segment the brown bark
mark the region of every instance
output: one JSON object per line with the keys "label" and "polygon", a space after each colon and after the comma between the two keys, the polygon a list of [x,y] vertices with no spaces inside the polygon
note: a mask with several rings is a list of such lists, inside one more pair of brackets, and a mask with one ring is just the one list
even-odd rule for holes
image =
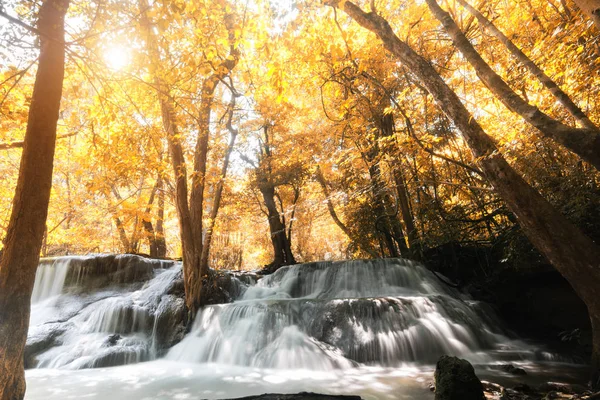
{"label": "brown bark", "polygon": [[145,210],[145,214],[142,218],[142,226],[146,232],[146,236],[148,240],[149,249],[150,257],[154,258],[158,258],[158,247],[156,234],[152,223],[148,216],[150,214],[158,188],[159,183],[158,179],[151,192],[146,209]]}
{"label": "brown bark", "polygon": [[[136,250],[133,244],[129,239],[126,232],[125,228],[121,220],[118,215],[116,206],[110,204],[110,211],[118,233],[121,244],[122,251],[126,253],[135,253]],[[120,204],[123,200],[115,186],[111,184],[110,187],[113,194]],[[107,200],[111,203],[110,195],[106,194]]]}
{"label": "brown bark", "polygon": [[419,237],[414,222],[405,181],[402,171],[397,165],[393,170],[393,174],[396,187],[398,201],[404,224],[409,245],[409,256],[414,259],[421,259],[421,249]]}
{"label": "brown bark", "polygon": [[550,92],[559,103],[584,127],[593,130],[599,129],[576,104],[572,100],[550,77],[520,49],[502,32],[489,20],[480,12],[472,6],[465,0],[459,0],[457,1],[470,12],[479,22],[484,27],[506,47],[512,55],[528,69],[530,73],[536,77]]}
{"label": "brown bark", "polygon": [[271,166],[271,157],[272,157],[269,133],[269,127],[267,123],[263,128],[264,136],[264,141],[261,142],[261,153],[256,171],[256,184],[263,197],[263,202],[267,210],[270,236],[274,251],[273,262],[266,267],[269,272],[273,272],[282,266],[296,264],[295,258],[291,250],[291,244],[289,239],[286,234],[286,230],[284,217],[279,212],[275,201],[276,193],[276,184],[272,181],[273,173]]}
{"label": "brown bark", "polygon": [[[191,218],[193,222],[193,237],[199,244],[198,253],[200,253],[199,268],[199,276],[206,276],[209,272],[208,262],[209,250],[203,250],[203,222],[205,178],[207,166],[208,144],[210,133],[210,119],[215,91],[220,81],[229,75],[239,61],[239,49],[235,47],[234,16],[227,13],[223,19],[228,32],[228,38],[230,45],[230,55],[216,67],[214,73],[203,82],[200,95],[201,100],[198,121],[198,136],[194,156],[194,172],[192,176],[190,199],[189,205]],[[200,302],[199,292],[196,302]]]}
{"label": "brown bark", "polygon": [[494,143],[430,64],[396,36],[388,22],[374,12],[367,13],[352,3],[347,1],[340,4],[344,11],[363,27],[372,31],[381,39],[385,48],[414,73],[436,101],[438,105],[460,130],[485,175],[518,219],[524,232],[532,243],[555,267],[568,281],[587,306],[594,329],[594,337],[593,362],[595,367],[593,384],[598,385],[598,371],[600,356],[599,330],[600,312],[600,297],[597,292],[600,285],[600,247],[557,211],[510,166],[499,152]]}
{"label": "brown bark", "polygon": [[331,199],[331,195],[328,188],[327,183],[319,166],[317,166],[315,173],[315,178],[321,187],[326,200],[327,205],[329,213],[331,217],[334,222],[351,241],[355,241],[354,240],[351,233],[349,229],[339,218],[336,211]]}
{"label": "brown bark", "polygon": [[184,283],[186,294],[186,305],[193,316],[198,307],[198,301],[202,285],[202,280],[199,274],[200,252],[196,249],[202,243],[195,240],[192,220],[188,204],[187,170],[179,128],[177,124],[174,103],[168,87],[160,77],[160,53],[157,41],[147,14],[149,8],[147,0],[139,0],[141,26],[146,36],[146,45],[150,55],[149,69],[154,81],[161,108],[161,116],[164,130],[167,138],[175,180],[175,204],[178,216],[183,257],[183,265]]}
{"label": "brown bark", "polygon": [[[393,212],[389,210],[392,203],[390,195],[383,180],[379,163],[381,160],[381,150],[378,142],[376,139],[370,146],[370,147],[363,155],[368,165],[368,169],[371,180],[371,190],[373,198],[373,210],[376,216],[375,227],[377,231],[383,235],[383,241],[387,250],[387,255],[391,257],[408,256],[408,251],[403,230],[398,219],[398,212],[397,201],[394,201],[394,208]],[[394,122],[392,114],[384,114],[375,116],[375,120],[378,126],[379,137],[392,137],[394,130]]]}
{"label": "brown bark", "polygon": [[233,127],[232,120],[235,104],[235,96],[232,92],[232,99],[230,105],[228,120],[226,124],[230,134],[230,139],[223,161],[220,178],[213,198],[213,202],[209,218],[202,250],[201,265],[208,268],[209,264],[210,249],[213,235],[214,228],[220,206],[224,184],[228,169],[230,157],[239,131]]}
{"label": "brown bark", "polygon": [[113,212],[113,220],[117,229],[121,243],[122,249],[125,253],[133,252],[131,245],[131,244],[128,238],[122,222],[118,216]]}
{"label": "brown bark", "polygon": [[[174,102],[168,86],[160,77],[160,54],[157,40],[152,30],[151,23],[147,15],[148,5],[147,0],[139,0],[141,24],[147,38],[147,47],[150,54],[150,68],[160,101],[163,125],[167,136],[175,178],[175,201],[179,219],[181,241],[183,252],[183,268],[186,305],[193,317],[201,306],[202,279],[210,273],[208,262],[203,263],[203,212],[205,179],[208,150],[208,141],[210,133],[210,118],[215,90],[219,82],[225,78],[237,64],[239,57],[239,49],[234,47],[235,39],[234,16],[228,12],[223,19],[227,29],[230,46],[230,55],[215,68],[215,72],[203,82],[200,95],[200,109],[198,117],[198,136],[194,156],[194,168],[191,181],[191,189],[188,191],[187,174],[182,141],[177,123]],[[226,2],[219,2],[223,9],[227,8]]]}
{"label": "brown bark", "polygon": [[[382,181],[380,169],[378,163],[374,163],[368,167],[371,181],[371,190],[373,198],[373,211],[376,217],[375,224],[376,230],[383,235],[383,241],[387,250],[387,256],[392,257],[399,257],[406,246],[404,242],[404,249],[401,244],[404,240],[403,233],[397,229],[397,217],[396,213],[388,213],[386,206],[387,190]],[[386,257],[386,254],[381,255]]]}
{"label": "brown bark", "polygon": [[510,88],[506,82],[497,74],[491,68],[477,52],[449,14],[438,5],[437,0],[425,0],[434,15],[442,24],[455,45],[474,68],[478,76],[490,91],[508,108],[519,115],[527,122],[534,127],[544,136],[560,144],[600,170],[600,133],[599,129],[577,128],[570,127],[550,117],[534,106],[529,104]]}
{"label": "brown bark", "polygon": [[40,57],[33,91],[15,195],[0,266],[0,400],[18,400],[24,398],[25,386],[23,355],[29,321],[31,296],[45,228],[51,188],[56,132],[64,74],[64,17],[69,4],[68,0],[45,0],[39,11],[38,29],[40,33]]}
{"label": "brown bark", "polygon": [[291,246],[287,236],[285,226],[281,219],[281,216],[277,209],[275,198],[275,187],[265,179],[259,182],[259,189],[262,195],[264,203],[268,213],[268,220],[270,232],[270,236],[274,252],[274,261],[267,267],[272,273],[281,266],[292,265],[296,263],[295,259],[291,251]]}
{"label": "brown bark", "polygon": [[159,175],[157,180],[158,198],[158,205],[156,225],[155,233],[155,237],[157,250],[157,258],[166,258],[167,252],[166,240],[165,236],[164,227],[165,194],[163,187],[163,178]]}
{"label": "brown bark", "polygon": [[600,0],[574,0],[575,4],[591,19],[598,30],[600,30]]}

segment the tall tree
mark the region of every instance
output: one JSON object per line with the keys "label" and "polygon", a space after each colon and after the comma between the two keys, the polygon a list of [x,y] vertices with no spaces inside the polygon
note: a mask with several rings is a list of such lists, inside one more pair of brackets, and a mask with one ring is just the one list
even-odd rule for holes
{"label": "tall tree", "polygon": [[63,85],[65,56],[64,21],[69,4],[69,0],[46,0],[41,5],[38,16],[37,29],[39,33],[40,51],[38,68],[30,106],[18,178],[9,225],[0,264],[0,400],[18,400],[24,398],[25,384],[23,353],[29,324],[30,302],[46,223],[51,187],[57,124]]}
{"label": "tall tree", "polygon": [[458,2],[474,16],[485,29],[486,29],[504,45],[515,58],[533,74],[566,110],[583,126],[589,129],[598,130],[596,126],[588,117],[558,85],[530,58],[505,35],[494,23],[484,16],[481,12],[471,5],[465,0],[458,0]]}
{"label": "tall tree", "polygon": [[193,168],[188,186],[188,168],[186,164],[183,133],[178,123],[176,101],[171,89],[163,77],[165,72],[161,63],[161,50],[148,13],[149,7],[147,0],[139,0],[141,24],[145,37],[149,58],[150,69],[161,107],[163,125],[168,141],[175,180],[175,201],[179,219],[180,233],[183,252],[183,269],[187,308],[193,317],[201,305],[202,282],[210,273],[208,262],[208,250],[206,250],[206,257],[202,257],[205,247],[209,246],[211,242],[204,243],[204,206],[211,114],[217,85],[226,78],[238,63],[240,54],[236,41],[236,31],[240,29],[236,24],[235,16],[229,11],[230,7],[225,0],[217,2],[217,14],[222,15],[227,34],[226,41],[229,53],[216,65],[210,63],[212,67],[211,72],[202,82],[199,93],[200,103],[195,121],[197,134],[195,150],[193,154]]}
{"label": "tall tree", "polygon": [[574,0],[575,4],[591,19],[598,30],[600,30],[600,0]]}
{"label": "tall tree", "polygon": [[508,164],[494,143],[465,107],[455,93],[445,82],[428,61],[418,54],[395,34],[389,23],[374,10],[366,12],[352,2],[332,0],[326,4],[342,9],[359,24],[377,35],[386,49],[408,68],[414,74],[433,97],[438,105],[462,133],[484,174],[517,217],[528,238],[568,281],[587,306],[593,330],[592,385],[596,387],[600,386],[600,298],[597,294],[597,289],[600,285],[600,247],[557,211]]}
{"label": "tall tree", "polygon": [[506,107],[518,114],[526,121],[538,130],[542,135],[551,139],[562,145],[582,158],[600,170],[600,131],[590,122],[592,128],[574,128],[552,118],[522,98],[510,88],[508,84],[490,67],[476,50],[449,14],[441,8],[436,0],[425,0],[433,14],[443,26],[455,45],[474,68],[478,76]]}

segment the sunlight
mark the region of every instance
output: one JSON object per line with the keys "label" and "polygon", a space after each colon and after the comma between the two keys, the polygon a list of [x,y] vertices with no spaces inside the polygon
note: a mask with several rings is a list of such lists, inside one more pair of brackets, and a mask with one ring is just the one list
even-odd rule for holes
{"label": "sunlight", "polygon": [[120,46],[114,46],[110,47],[104,51],[104,59],[109,68],[113,70],[120,70],[127,66],[130,62],[130,56],[129,51],[127,48]]}

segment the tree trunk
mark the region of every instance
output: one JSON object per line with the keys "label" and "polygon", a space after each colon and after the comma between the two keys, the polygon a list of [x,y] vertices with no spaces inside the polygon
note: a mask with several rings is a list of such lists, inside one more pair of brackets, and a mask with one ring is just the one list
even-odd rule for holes
{"label": "tree trunk", "polygon": [[[215,68],[215,72],[203,82],[200,94],[200,108],[198,120],[198,134],[194,157],[194,172],[192,176],[190,198],[189,203],[190,215],[193,221],[192,232],[198,247],[197,251],[200,255],[199,264],[199,277],[207,276],[210,270],[208,263],[209,249],[204,250],[203,228],[204,194],[206,179],[208,148],[208,142],[210,135],[210,126],[211,114],[215,91],[219,83],[229,75],[239,61],[239,50],[235,45],[235,27],[233,14],[227,13],[223,19],[228,32],[228,39],[230,46],[230,55]],[[196,298],[196,303],[200,306],[200,297]],[[220,204],[220,196],[217,206]]]}
{"label": "tree trunk", "polygon": [[194,229],[187,198],[188,194],[187,177],[187,171],[181,138],[176,120],[174,102],[170,94],[170,90],[160,77],[160,53],[157,41],[147,14],[149,8],[147,0],[139,0],[141,26],[146,36],[146,44],[150,57],[149,69],[155,83],[160,104],[163,127],[167,137],[175,179],[175,203],[178,215],[183,257],[183,269],[186,305],[190,314],[194,316],[199,307],[202,282],[200,271],[201,242],[194,240]]}
{"label": "tree trunk", "polygon": [[291,251],[291,246],[286,235],[285,225],[282,223],[280,213],[278,212],[275,200],[275,189],[273,185],[263,180],[259,185],[259,189],[263,197],[264,203],[268,212],[268,218],[271,241],[274,249],[274,261],[268,266],[268,270],[272,272],[276,271],[279,267],[287,265],[292,265],[296,263],[295,259]]}
{"label": "tree trunk", "polygon": [[598,30],[600,30],[600,0],[574,0],[575,4],[591,19]]}
{"label": "tree trunk", "polygon": [[152,223],[148,215],[150,214],[158,188],[159,183],[158,179],[151,192],[146,209],[145,210],[145,215],[142,216],[142,225],[146,233],[148,241],[150,257],[154,258],[158,258],[158,246],[156,234]]}
{"label": "tree trunk", "polygon": [[315,178],[321,187],[326,200],[328,211],[335,224],[341,229],[351,242],[352,242],[361,250],[366,252],[373,258],[378,258],[378,254],[371,247],[367,245],[353,234],[351,230],[339,219],[333,203],[331,199],[331,195],[328,188],[327,183],[321,169],[318,165],[315,172]]}
{"label": "tree trunk", "polygon": [[404,224],[409,245],[409,256],[414,259],[421,259],[421,248],[417,230],[416,230],[408,196],[404,176],[399,166],[395,167],[397,168],[392,167],[396,188],[398,201]]}
{"label": "tree trunk", "polygon": [[[408,248],[405,241],[404,234],[399,222],[396,209],[394,213],[389,212],[386,206],[389,202],[389,196],[385,185],[382,181],[381,172],[379,164],[375,162],[369,166],[369,173],[372,184],[371,183],[374,205],[373,210],[376,216],[375,227],[383,236],[385,247],[390,257],[397,257],[408,254]],[[370,162],[375,161],[371,159]]]}
{"label": "tree trunk", "polygon": [[116,214],[117,213],[113,212],[113,220],[117,229],[123,252],[126,253],[132,252],[132,248],[121,220]]}
{"label": "tree trunk", "polygon": [[600,170],[600,133],[599,129],[577,128],[570,127],[550,117],[534,106],[529,104],[513,91],[499,75],[495,73],[474,48],[448,13],[439,6],[436,0],[425,0],[434,15],[442,24],[455,45],[474,68],[478,76],[488,89],[493,92],[500,101],[508,108],[519,115],[543,135],[568,149]]}
{"label": "tree trunk", "polygon": [[232,125],[232,120],[235,103],[235,96],[232,92],[232,100],[230,106],[229,118],[226,125],[230,133],[230,139],[223,161],[220,178],[217,185],[210,214],[202,251],[201,264],[203,266],[209,267],[209,263],[210,249],[212,241],[213,233],[216,220],[220,206],[224,184],[228,169],[230,157],[238,134],[238,130],[234,129]]}
{"label": "tree trunk", "polygon": [[484,27],[506,47],[514,57],[526,67],[550,92],[561,105],[583,126],[589,129],[596,130],[598,129],[596,125],[590,121],[588,117],[554,81],[536,64],[489,20],[480,12],[472,6],[465,0],[458,0],[459,3],[469,11],[469,13],[476,17],[480,24]]}
{"label": "tree trunk", "polygon": [[24,396],[26,386],[24,372],[23,354],[29,323],[31,296],[45,228],[52,181],[53,164],[57,127],[64,74],[64,18],[69,4],[68,0],[45,0],[40,9],[38,24],[40,47],[39,63],[33,91],[15,195],[0,265],[0,400],[21,400]]}
{"label": "tree trunk", "polygon": [[159,175],[157,179],[158,201],[158,205],[156,225],[155,233],[157,252],[157,258],[166,258],[167,252],[166,240],[165,236],[164,227],[165,194],[163,186],[163,178]]}
{"label": "tree trunk", "polygon": [[[532,243],[555,267],[568,281],[587,306],[594,331],[593,366],[593,384],[598,386],[600,351],[598,324],[600,320],[600,297],[597,292],[600,285],[600,248],[562,215],[558,212],[509,165],[499,152],[491,138],[487,135],[461,102],[457,95],[450,89],[429,63],[395,35],[391,27],[387,21],[375,13],[366,13],[348,0],[340,4],[344,11],[363,27],[372,31],[382,40],[384,47],[416,75],[436,101],[438,105],[461,132],[485,175],[518,219],[524,232]],[[337,6],[336,2],[330,5]]]}

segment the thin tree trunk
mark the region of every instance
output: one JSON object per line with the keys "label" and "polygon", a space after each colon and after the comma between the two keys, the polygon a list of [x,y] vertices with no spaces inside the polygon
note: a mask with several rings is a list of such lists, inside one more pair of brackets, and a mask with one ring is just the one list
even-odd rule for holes
{"label": "thin tree trunk", "polygon": [[320,167],[318,165],[315,172],[315,178],[321,187],[326,200],[328,211],[331,217],[334,222],[348,238],[353,243],[360,249],[366,252],[373,258],[378,258],[378,254],[372,249],[364,244],[362,241],[355,237],[348,227],[340,220],[333,204],[327,183]]}
{"label": "thin tree trunk", "polygon": [[[106,193],[106,197],[109,202],[110,207],[110,211],[112,214],[113,220],[117,229],[121,243],[122,249],[124,253],[131,253],[135,252],[131,243],[127,236],[127,234],[123,224],[116,211],[116,206],[110,205],[111,201],[110,196]],[[120,204],[123,200],[116,187],[111,183],[110,187],[113,194]]]}
{"label": "thin tree trunk", "polygon": [[600,0],[574,0],[575,4],[591,19],[598,30],[600,30]]}
{"label": "thin tree trunk", "polygon": [[117,229],[121,243],[122,248],[124,253],[128,253],[132,252],[131,244],[127,237],[127,235],[121,220],[120,219],[113,210],[113,220]]}
{"label": "thin tree trunk", "polygon": [[[192,176],[190,199],[189,203],[190,213],[193,223],[192,229],[194,238],[198,244],[200,256],[199,267],[199,277],[208,276],[209,271],[208,258],[209,249],[203,250],[203,226],[204,194],[206,179],[208,148],[208,142],[210,135],[210,119],[215,91],[220,81],[230,74],[239,61],[239,50],[235,45],[235,36],[234,15],[227,13],[223,19],[228,32],[228,39],[230,46],[230,55],[216,67],[214,73],[203,82],[200,95],[200,108],[198,120],[198,136],[194,156],[194,172]],[[200,296],[196,301],[200,304]]]}
{"label": "thin tree trunk", "polygon": [[317,181],[321,187],[326,200],[328,210],[331,217],[334,222],[351,241],[355,241],[352,234],[348,228],[339,218],[336,212],[333,204],[331,199],[331,195],[327,186],[327,183],[319,166],[317,166],[315,173],[315,177]]}
{"label": "thin tree trunk", "polygon": [[561,105],[583,126],[589,129],[595,130],[599,129],[576,104],[571,99],[553,80],[503,33],[489,20],[480,12],[472,6],[465,0],[459,0],[457,1],[470,12],[479,22],[484,27],[506,47],[514,57],[526,67],[550,92]]}
{"label": "thin tree trunk", "polygon": [[158,205],[156,225],[155,233],[157,252],[157,258],[166,258],[167,252],[166,239],[164,229],[164,221],[165,199],[164,185],[162,175],[161,177],[160,173],[157,179],[158,199]]}
{"label": "thin tree trunk", "polygon": [[[568,281],[587,306],[594,329],[593,366],[593,384],[600,384],[598,367],[600,363],[600,333],[597,328],[600,317],[600,297],[597,292],[600,285],[600,248],[562,215],[558,212],[509,165],[499,152],[494,143],[430,64],[396,36],[388,22],[375,13],[367,13],[349,1],[340,4],[344,11],[363,27],[372,31],[381,39],[385,48],[415,74],[433,97],[444,112],[458,127],[486,176],[511,210],[517,217],[526,235],[533,244],[555,267]],[[338,6],[336,0],[329,5]]]}
{"label": "thin tree trunk", "polygon": [[524,120],[537,129],[544,136],[560,144],[593,165],[596,169],[600,170],[600,133],[597,129],[579,128],[570,127],[550,117],[534,106],[529,104],[513,91],[499,75],[495,73],[474,48],[448,13],[439,6],[436,0],[425,0],[433,14],[442,24],[456,46],[474,68],[478,76],[485,84],[507,108],[521,116]]}
{"label": "thin tree trunk", "polygon": [[214,228],[220,206],[224,184],[228,169],[231,154],[239,131],[233,127],[232,120],[235,104],[235,97],[232,92],[232,100],[231,100],[228,120],[226,124],[230,134],[230,139],[223,161],[220,178],[217,184],[217,188],[213,199],[213,203],[209,219],[202,251],[201,265],[209,267],[209,262],[210,250]]}
{"label": "thin tree trunk", "polygon": [[375,228],[382,234],[390,257],[397,257],[408,254],[408,248],[405,241],[403,232],[397,217],[397,212],[389,213],[386,206],[389,201],[386,201],[388,197],[385,186],[382,180],[380,168],[378,164],[374,162],[369,168],[374,205],[373,210],[376,216]]}
{"label": "thin tree trunk", "polygon": [[188,202],[187,172],[181,138],[177,124],[173,101],[169,89],[160,77],[160,53],[157,41],[147,14],[149,8],[147,0],[139,0],[141,26],[146,36],[146,44],[150,57],[149,69],[155,83],[160,104],[163,127],[167,137],[175,179],[175,203],[178,215],[183,256],[183,269],[186,305],[192,317],[198,309],[202,282],[201,275],[199,274],[200,252],[198,248],[202,243],[194,241],[194,230]]}
{"label": "thin tree trunk", "polygon": [[259,185],[259,189],[263,197],[264,204],[267,209],[271,241],[274,249],[274,259],[268,269],[273,272],[282,266],[296,264],[295,258],[291,252],[291,247],[288,240],[285,227],[281,220],[281,216],[277,208],[275,200],[275,190],[274,186],[264,179]]}
{"label": "thin tree trunk", "polygon": [[404,176],[399,166],[392,166],[393,173],[397,194],[398,201],[400,208],[404,224],[409,245],[409,252],[411,257],[415,259],[421,259],[421,249],[419,237],[414,222],[409,200],[408,193],[405,181]]}
{"label": "thin tree trunk", "polygon": [[23,354],[29,323],[31,297],[46,223],[51,187],[57,124],[63,85],[65,52],[64,39],[64,18],[69,5],[69,0],[47,0],[40,6],[38,25],[40,45],[39,63],[31,101],[17,185],[0,264],[0,400],[22,400],[26,389]]}
{"label": "thin tree trunk", "polygon": [[146,234],[148,240],[150,257],[154,258],[158,258],[158,248],[156,234],[154,230],[153,224],[148,216],[151,212],[154,201],[158,187],[158,179],[151,192],[145,212],[142,218],[142,224]]}

